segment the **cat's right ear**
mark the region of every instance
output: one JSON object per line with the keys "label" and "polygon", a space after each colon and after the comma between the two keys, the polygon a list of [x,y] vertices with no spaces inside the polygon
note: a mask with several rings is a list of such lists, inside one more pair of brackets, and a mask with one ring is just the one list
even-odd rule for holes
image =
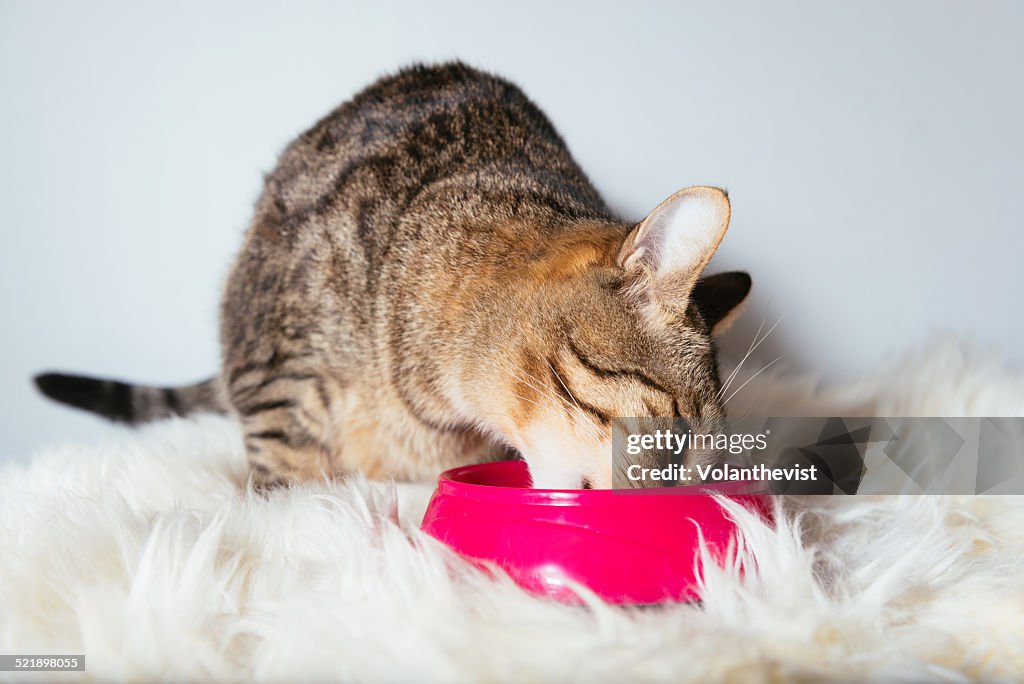
{"label": "cat's right ear", "polygon": [[679,314],[685,311],[691,293],[700,275],[717,249],[729,225],[731,210],[727,194],[716,187],[696,186],[675,193],[655,208],[625,239],[618,254],[618,265],[625,270],[630,294],[659,319],[664,315]]}

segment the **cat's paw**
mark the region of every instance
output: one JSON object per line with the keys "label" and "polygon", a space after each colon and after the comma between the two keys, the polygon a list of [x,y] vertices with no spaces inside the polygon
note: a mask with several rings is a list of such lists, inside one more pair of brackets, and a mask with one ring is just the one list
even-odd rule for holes
{"label": "cat's paw", "polygon": [[257,463],[251,463],[249,472],[248,483],[248,487],[252,492],[265,498],[271,493],[275,491],[287,488],[293,483],[291,479],[280,473],[275,472],[263,464]]}

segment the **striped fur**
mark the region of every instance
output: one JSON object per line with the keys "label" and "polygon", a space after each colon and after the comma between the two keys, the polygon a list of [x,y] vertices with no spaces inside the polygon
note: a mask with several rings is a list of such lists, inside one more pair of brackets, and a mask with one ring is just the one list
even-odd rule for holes
{"label": "striped fur", "polygon": [[33,378],[37,387],[47,397],[70,406],[91,411],[113,421],[131,424],[142,423],[173,416],[184,416],[198,411],[225,413],[228,407],[220,392],[220,382],[215,378],[188,386],[160,388],[129,384],[115,380],[94,378],[58,373],[44,373]]}
{"label": "striped fur", "polygon": [[[639,224],[624,222],[609,209],[570,154],[552,124],[518,88],[506,81],[454,62],[432,67],[416,66],[380,80],[322,119],[285,149],[265,184],[245,240],[228,280],[221,308],[222,371],[217,386],[180,395],[53,376],[39,382],[48,396],[122,420],[140,420],[217,405],[219,395],[241,422],[255,482],[261,486],[362,471],[371,476],[422,480],[451,465],[522,453],[539,485],[606,486],[610,483],[610,419],[619,415],[720,416],[719,385],[710,330],[746,296],[750,279],[737,273],[696,282],[728,223],[728,199],[710,187],[687,190]],[[692,244],[708,248],[672,251],[667,239],[683,229],[701,232]],[[679,264],[662,255],[681,254]]]}

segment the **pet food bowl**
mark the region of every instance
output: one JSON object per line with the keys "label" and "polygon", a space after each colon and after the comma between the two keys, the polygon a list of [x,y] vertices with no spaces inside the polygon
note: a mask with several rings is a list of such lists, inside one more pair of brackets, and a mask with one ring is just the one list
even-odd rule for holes
{"label": "pet food bowl", "polygon": [[712,493],[719,493],[771,520],[770,497],[751,493],[752,483],[729,483],[711,486],[672,487],[631,490],[532,490],[527,465],[521,461],[501,461],[457,468],[442,473],[423,520],[422,529],[469,559],[502,567],[516,582],[531,592],[565,602],[581,601],[573,585],[582,585],[607,602],[615,604],[648,604],[699,599],[699,547],[702,540],[717,563],[725,560],[737,527]]}

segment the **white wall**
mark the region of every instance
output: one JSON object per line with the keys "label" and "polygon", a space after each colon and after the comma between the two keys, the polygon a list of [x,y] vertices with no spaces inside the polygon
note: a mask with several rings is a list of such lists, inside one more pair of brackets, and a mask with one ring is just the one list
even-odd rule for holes
{"label": "white wall", "polygon": [[512,2],[485,8],[474,2],[247,3],[22,2],[0,1],[0,188],[4,240],[0,249],[0,420],[5,438],[0,456],[24,457],[39,443],[93,436],[109,429],[93,418],[44,402],[29,385],[32,372],[55,367],[162,383],[190,381],[213,373],[217,364],[216,312],[220,287],[265,172],[288,139],[376,76],[414,59],[460,58],[513,77],[548,112],[598,186],[617,207],[636,218],[681,185],[726,185],[734,202],[734,221],[713,268],[744,267],[754,275],[756,294],[732,345],[744,345],[764,313],[786,317],[767,349],[795,367],[842,375],[869,368],[884,355],[922,341],[932,329],[954,329],[1001,347],[1017,365],[1024,365],[1024,329],[1016,302],[1022,289],[1020,188],[1024,185],[1023,5],[1019,3],[608,3]]}

